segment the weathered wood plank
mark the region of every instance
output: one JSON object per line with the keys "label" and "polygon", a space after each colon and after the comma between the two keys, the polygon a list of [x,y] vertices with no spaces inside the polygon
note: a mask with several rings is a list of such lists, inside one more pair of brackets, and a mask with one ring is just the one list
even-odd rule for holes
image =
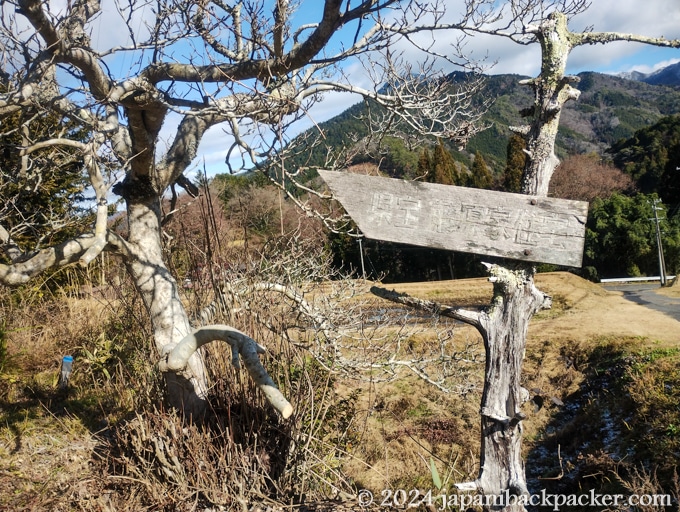
{"label": "weathered wood plank", "polygon": [[331,171],[318,171],[334,195],[368,238],[519,260],[581,267],[588,207],[585,202],[417,182]]}

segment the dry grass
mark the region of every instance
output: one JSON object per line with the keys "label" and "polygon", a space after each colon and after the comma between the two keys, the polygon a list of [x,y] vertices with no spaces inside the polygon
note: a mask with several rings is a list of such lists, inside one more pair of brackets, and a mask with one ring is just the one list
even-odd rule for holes
{"label": "dry grass", "polygon": [[[150,386],[150,380],[129,381],[135,369],[135,353],[115,351],[101,337],[103,331],[123,348],[135,311],[119,304],[128,313],[126,321],[112,329],[112,304],[90,298],[68,299],[55,302],[39,302],[30,310],[15,302],[5,302],[4,318],[9,319],[7,356],[0,372],[0,509],[17,510],[122,510],[126,502],[149,506],[141,496],[153,484],[153,495],[162,493],[164,478],[146,478],[143,471],[153,471],[153,459],[143,457],[123,472],[115,485],[101,477],[102,467],[94,446],[101,446],[101,429],[119,423],[143,399],[134,390]],[[432,458],[447,483],[466,480],[477,473],[479,394],[447,395],[411,376],[387,383],[348,380],[335,383],[330,389],[352,407],[338,410],[324,424],[340,425],[340,430],[317,430],[317,447],[302,454],[297,467],[314,473],[325,472],[322,481],[329,483],[343,472],[355,487],[378,490],[388,487],[433,488],[429,465]],[[615,346],[619,339],[639,350],[677,347],[680,336],[679,322],[638,305],[569,273],[538,274],[537,286],[554,297],[554,309],[539,314],[531,323],[524,372],[525,387],[545,397],[544,406],[536,412],[527,404],[528,419],[525,423],[525,445],[528,453],[544,442],[545,433],[562,409],[557,403],[568,403],[579,395],[587,379],[588,356],[598,345]],[[493,290],[485,279],[393,285],[399,291],[444,303],[469,306],[487,303]],[[77,352],[83,347],[99,351],[100,361],[81,357],[70,397],[60,396],[55,387],[61,354]],[[184,444],[183,435],[173,438],[172,418],[153,415],[144,420],[181,453],[196,453],[197,449]],[[196,496],[195,487],[216,488],[217,482],[198,476],[173,487],[167,510],[174,510],[182,496]],[[121,433],[119,448],[134,444],[134,431],[143,428],[140,418]],[[254,451],[254,460],[237,451],[228,456],[245,463],[241,475],[267,453]],[[198,444],[208,442],[230,430],[213,429],[192,434]],[[210,454],[224,475],[231,466],[225,450]],[[479,336],[470,327],[455,327],[456,344]],[[423,334],[411,350],[426,349],[430,340]],[[294,386],[287,388],[297,394],[299,405],[307,392]],[[482,365],[476,374],[465,378],[481,379]],[[147,336],[139,325],[139,340]],[[328,458],[313,459],[326,452]],[[217,494],[210,499],[221,502]]]}
{"label": "dry grass", "polygon": [[[543,407],[534,412],[532,402],[524,406],[529,417],[525,422],[525,447],[528,453],[539,442],[546,427],[562,408],[557,404],[567,402],[578,393],[586,378],[583,369],[574,364],[574,353],[587,354],[600,343],[615,344],[617,340],[635,340],[636,350],[678,347],[680,339],[680,323],[667,316],[624,299],[620,292],[607,292],[600,286],[569,273],[557,272],[536,275],[537,287],[553,296],[553,309],[539,313],[531,324],[523,373],[524,386],[543,399]],[[361,445],[355,449],[357,458],[347,463],[347,470],[358,483],[376,491],[406,482],[426,488],[432,487],[429,465],[430,457],[434,458],[442,473],[446,467],[450,470],[450,482],[463,481],[476,474],[476,462],[479,446],[479,392],[464,397],[444,395],[414,377],[400,379],[398,383],[366,385],[361,386],[367,412]],[[492,285],[484,278],[463,280],[389,285],[397,291],[449,305],[475,306],[488,303],[492,295]],[[466,326],[456,326],[456,339],[480,337],[474,329]],[[482,381],[483,369],[481,364],[474,378]],[[442,443],[432,443],[433,439],[442,439]]]}
{"label": "dry grass", "polygon": [[433,488],[429,467],[431,457],[449,482],[466,480],[477,471],[476,453],[479,442],[477,424],[478,399],[472,393],[466,400],[459,397],[448,397],[434,388],[426,385],[416,377],[405,377],[394,383],[362,386],[364,403],[369,408],[359,410],[358,443],[353,448],[343,467],[359,488],[368,488],[378,493],[384,488]]}
{"label": "dry grass", "polygon": [[88,480],[94,478],[90,466],[96,443],[90,432],[82,423],[79,418],[67,415],[59,417],[45,409],[41,411],[37,407],[34,415],[26,414],[23,418],[13,422],[5,419],[4,428],[0,429],[0,510],[50,510],[55,511],[71,510],[68,501],[78,499],[83,493],[87,493]]}
{"label": "dry grass", "polygon": [[662,295],[674,298],[680,298],[680,278],[676,277],[670,283],[670,285],[662,288],[656,292]]}

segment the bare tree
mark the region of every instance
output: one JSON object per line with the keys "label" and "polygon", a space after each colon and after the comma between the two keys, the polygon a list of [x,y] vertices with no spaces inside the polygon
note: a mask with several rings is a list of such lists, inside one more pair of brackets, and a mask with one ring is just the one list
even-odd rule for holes
{"label": "bare tree", "polygon": [[[378,289],[374,292],[386,298],[457,319],[475,326],[483,337],[486,350],[485,381],[481,407],[481,436],[480,473],[475,481],[458,484],[459,489],[479,492],[490,497],[512,497],[509,503],[498,503],[496,508],[506,510],[525,510],[521,497],[528,494],[521,451],[522,421],[525,416],[520,407],[529,395],[521,387],[521,368],[529,322],[535,312],[551,306],[551,299],[534,286],[535,269],[520,264],[513,270],[489,264],[490,279],[494,284],[494,297],[491,304],[480,311],[448,307]],[[466,13],[462,21],[450,24],[447,28],[458,29],[465,26],[467,31],[502,36],[521,44],[540,44],[542,53],[540,76],[522,82],[535,92],[533,104],[521,112],[530,121],[525,125],[511,128],[525,139],[527,156],[521,192],[535,196],[547,196],[550,180],[559,162],[554,149],[561,113],[565,102],[579,98],[579,90],[572,86],[579,78],[566,75],[567,59],[572,49],[582,45],[603,44],[615,41],[631,41],[659,46],[680,48],[680,41],[631,34],[602,32],[571,32],[567,25],[571,17],[587,9],[588,3],[584,0],[509,0],[500,5],[482,0],[468,0]]]}
{"label": "bare tree", "polygon": [[609,197],[615,192],[623,191],[627,192],[635,190],[635,184],[631,176],[610,164],[604,162],[596,155],[575,155],[567,158],[557,167],[550,184],[550,196],[578,200],[591,201],[598,197],[603,198]]}
{"label": "bare tree", "polygon": [[[282,169],[286,129],[328,91],[344,91],[373,99],[416,129],[456,138],[460,134],[453,113],[468,107],[474,88],[452,95],[444,80],[431,76],[425,83],[420,78],[431,70],[427,66],[400,68],[399,55],[388,52],[391,45],[407,34],[406,27],[432,28],[439,23],[442,6],[389,0],[327,1],[314,3],[315,21],[294,25],[299,19],[298,3],[281,0],[274,2],[175,1],[151,3],[140,1],[107,3],[118,12],[104,11],[98,0],[74,0],[57,9],[37,0],[8,0],[0,6],[0,42],[7,85],[0,96],[0,120],[22,114],[22,142],[12,149],[20,163],[15,180],[43,172],[33,155],[46,148],[66,148],[81,159],[95,197],[96,223],[56,246],[17,244],[12,237],[13,226],[0,229],[2,249],[6,259],[0,267],[0,282],[11,287],[22,284],[49,268],[75,263],[86,265],[105,249],[121,256],[148,311],[158,353],[164,356],[169,403],[191,414],[203,411],[208,387],[203,364],[195,349],[211,339],[222,339],[244,358],[251,373],[284,416],[292,411],[289,404],[279,396],[256,359],[260,349],[252,339],[223,325],[195,332],[163,256],[161,198],[167,189],[179,185],[193,195],[198,191],[184,175],[196,157],[198,148],[208,129],[219,125],[225,130],[231,156],[241,155],[246,165],[262,165],[276,155]],[[125,201],[128,228],[125,236],[109,230],[106,224],[111,193]],[[78,137],[69,129],[40,138],[33,121],[50,113],[79,126]],[[353,58],[373,73],[375,84],[360,88],[355,77],[345,76],[339,65]],[[123,20],[128,42],[103,46],[110,15]],[[272,179],[286,189],[280,174]],[[468,132],[473,116],[462,122]]]}

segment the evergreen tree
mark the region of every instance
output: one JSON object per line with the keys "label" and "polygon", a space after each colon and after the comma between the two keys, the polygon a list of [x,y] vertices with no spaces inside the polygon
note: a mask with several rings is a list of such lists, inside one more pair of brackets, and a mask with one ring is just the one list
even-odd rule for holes
{"label": "evergreen tree", "polygon": [[480,151],[476,151],[470,177],[469,176],[468,186],[481,189],[489,189],[493,184],[493,177]]}
{"label": "evergreen tree", "polygon": [[[22,246],[26,243],[57,243],[69,237],[78,224],[92,221],[84,215],[83,202],[85,198],[86,176],[82,155],[77,151],[69,148],[53,146],[33,151],[24,162],[19,153],[27,138],[32,143],[53,138],[64,137],[79,141],[86,141],[88,132],[54,113],[44,113],[29,108],[6,117],[2,121],[3,132],[0,136],[0,217],[4,226],[10,233],[14,242]],[[0,82],[0,92],[4,92],[6,84]]]}
{"label": "evergreen tree", "polygon": [[[658,199],[656,195],[637,194],[633,197],[618,193],[614,193],[607,199],[597,198],[592,202],[589,215],[585,252],[585,265],[596,267],[599,277],[611,277],[625,275],[635,276],[640,275],[659,275],[655,227],[651,221],[653,200]],[[680,225],[676,218],[666,218],[665,213],[661,223],[662,239],[666,260],[666,268],[673,274],[680,264]]]}
{"label": "evergreen tree", "polygon": [[375,150],[375,155],[372,160],[380,162],[380,169],[390,177],[405,179],[413,179],[415,171],[418,165],[418,157],[417,153],[408,149],[403,140],[397,137],[390,137],[386,136],[382,140],[380,144]]}
{"label": "evergreen tree", "polygon": [[635,181],[640,191],[647,194],[656,193],[667,203],[676,204],[680,201],[680,173],[677,168],[680,164],[680,116],[671,116],[662,119],[653,125],[639,130],[631,138],[619,140],[608,152],[612,154],[614,164],[632,177]]}
{"label": "evergreen tree", "polygon": [[449,151],[444,147],[443,143],[440,139],[435,147],[432,162],[432,172],[428,176],[430,182],[448,185],[460,185],[460,175],[455,160]]}
{"label": "evergreen tree", "polygon": [[508,142],[507,148],[506,165],[503,177],[503,189],[508,192],[520,192],[521,189],[522,179],[526,161],[526,155],[524,152],[526,145],[523,137],[517,134],[512,134]]}

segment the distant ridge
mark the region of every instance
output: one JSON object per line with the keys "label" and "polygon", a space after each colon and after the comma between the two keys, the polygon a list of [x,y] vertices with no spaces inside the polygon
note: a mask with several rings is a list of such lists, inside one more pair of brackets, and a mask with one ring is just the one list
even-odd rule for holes
{"label": "distant ridge", "polygon": [[644,81],[649,75],[649,74],[637,71],[631,71],[629,72],[622,72],[615,75],[621,78],[637,81]]}
{"label": "distant ridge", "polygon": [[617,76],[631,80],[639,81],[654,85],[661,85],[675,87],[680,86],[680,62],[670,65],[648,74],[636,71],[621,73]]}
{"label": "distant ridge", "polygon": [[[557,151],[560,159],[569,154],[590,153],[603,154],[605,150],[620,139],[631,137],[637,130],[652,125],[663,117],[680,113],[680,87],[658,86],[644,81],[593,72],[583,72],[578,75],[581,81],[575,85],[581,92],[579,100],[568,102],[563,110],[557,140]],[[492,126],[472,139],[466,149],[471,153],[480,150],[488,161],[495,160],[497,168],[505,164],[506,144],[510,133],[507,127],[525,122],[519,115],[520,110],[531,105],[533,98],[530,88],[519,85],[520,77],[516,75],[492,75],[487,78],[487,95],[497,98],[485,118]],[[663,80],[668,74],[654,76]],[[680,63],[674,68],[680,73]],[[680,77],[675,78],[680,86]]]}
{"label": "distant ridge", "polygon": [[[605,152],[617,141],[632,137],[636,131],[650,126],[667,116],[680,114],[680,87],[654,85],[646,81],[651,77],[638,73],[645,81],[641,80],[594,72],[578,73],[579,81],[575,86],[582,92],[578,100],[568,102],[563,110],[556,142],[556,154],[562,159],[571,154],[598,154],[605,156]],[[461,151],[451,148],[457,161],[469,168],[477,151],[482,154],[487,165],[496,172],[500,172],[506,165],[507,146],[511,133],[509,127],[522,125],[527,120],[520,115],[522,110],[531,106],[534,100],[531,88],[520,84],[527,77],[514,74],[487,75],[484,90],[479,96],[495,99],[482,120],[489,128],[471,138],[465,149]],[[354,134],[361,137],[366,135],[366,127],[357,119],[367,113],[366,103],[361,102],[353,105],[342,113],[322,123],[326,142],[331,149],[338,149],[349,141],[348,134]],[[301,156],[300,165],[322,166],[327,153],[325,149],[317,154],[314,149]],[[669,66],[667,73],[659,72],[654,74],[655,80],[664,81],[675,70],[675,78],[680,86],[680,64]],[[448,76],[453,83],[466,79],[466,73],[457,72]],[[389,167],[385,155],[381,154],[380,159]],[[395,150],[394,157],[400,159],[399,150]],[[373,156],[368,156],[365,161],[370,161]]]}

